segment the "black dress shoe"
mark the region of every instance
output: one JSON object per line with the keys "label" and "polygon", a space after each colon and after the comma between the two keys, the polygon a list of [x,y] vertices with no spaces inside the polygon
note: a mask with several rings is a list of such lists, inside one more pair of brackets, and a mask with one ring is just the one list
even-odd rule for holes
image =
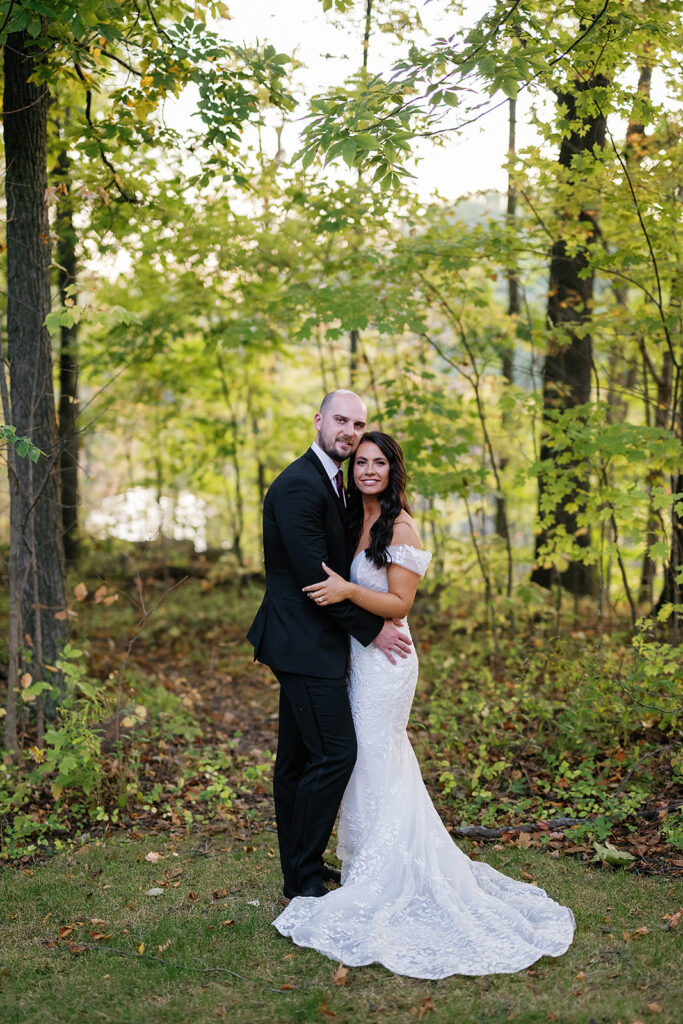
{"label": "black dress shoe", "polygon": [[327,895],[328,891],[321,883],[315,883],[298,892],[294,892],[285,886],[283,889],[283,900],[286,906],[296,897],[321,897]]}
{"label": "black dress shoe", "polygon": [[341,870],[326,863],[323,863],[321,874],[323,881],[331,881],[341,886]]}

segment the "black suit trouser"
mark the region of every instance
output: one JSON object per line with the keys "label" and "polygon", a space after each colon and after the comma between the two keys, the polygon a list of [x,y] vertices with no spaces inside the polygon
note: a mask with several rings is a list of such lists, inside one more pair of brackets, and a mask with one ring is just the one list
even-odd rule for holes
{"label": "black suit trouser", "polygon": [[294,893],[321,882],[322,856],[330,837],[342,797],[356,760],[357,745],[345,679],[325,679],[282,672],[278,670],[274,672],[280,684],[279,733],[274,773],[274,797],[281,862],[285,888]]}

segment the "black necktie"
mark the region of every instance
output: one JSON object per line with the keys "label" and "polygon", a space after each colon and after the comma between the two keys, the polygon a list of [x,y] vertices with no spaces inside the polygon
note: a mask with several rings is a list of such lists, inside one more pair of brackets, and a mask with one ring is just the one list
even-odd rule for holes
{"label": "black necktie", "polygon": [[345,505],[344,494],[343,472],[341,468],[337,472],[335,478],[335,482],[338,496],[340,501],[343,506]]}

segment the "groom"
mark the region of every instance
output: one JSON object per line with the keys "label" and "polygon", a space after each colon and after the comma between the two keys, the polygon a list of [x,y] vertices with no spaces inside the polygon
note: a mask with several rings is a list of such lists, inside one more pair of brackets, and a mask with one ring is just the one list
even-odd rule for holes
{"label": "groom", "polygon": [[322,877],[332,877],[322,859],[342,797],[356,760],[356,742],[345,677],[349,633],[365,646],[374,642],[394,664],[394,654],[404,658],[410,650],[410,641],[395,625],[346,601],[319,608],[301,589],[322,577],[322,561],[348,579],[352,554],[341,465],[357,448],[368,418],[364,402],[351,391],[339,390],[326,395],[315,418],[316,440],[309,449],[278,476],[266,494],[263,510],[263,536],[267,591],[248,634],[256,660],[270,666],[280,684],[279,735],[274,774],[274,797],[285,898],[326,895]]}

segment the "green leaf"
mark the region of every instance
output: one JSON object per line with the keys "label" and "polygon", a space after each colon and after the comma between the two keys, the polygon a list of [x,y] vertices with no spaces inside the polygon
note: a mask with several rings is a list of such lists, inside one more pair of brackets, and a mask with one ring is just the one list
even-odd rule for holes
{"label": "green leaf", "polygon": [[357,142],[355,138],[351,138],[344,141],[341,148],[341,154],[347,166],[352,167],[354,163],[355,156],[357,151]]}
{"label": "green leaf", "polygon": [[515,99],[518,93],[519,86],[517,80],[513,78],[504,78],[501,85],[502,90],[508,98]]}
{"label": "green leaf", "polygon": [[635,860],[634,856],[626,851],[620,851],[610,843],[608,841],[603,845],[596,841],[592,843],[596,853],[593,859],[595,861],[610,864],[614,866],[621,866],[629,863]]}

